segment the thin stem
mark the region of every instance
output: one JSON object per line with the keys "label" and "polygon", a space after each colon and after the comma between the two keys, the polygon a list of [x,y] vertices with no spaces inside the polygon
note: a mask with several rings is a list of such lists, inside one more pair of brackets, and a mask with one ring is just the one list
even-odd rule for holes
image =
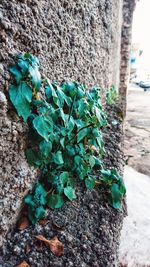
{"label": "thin stem", "polygon": [[77,136],[79,132],[87,128],[91,127],[95,125],[96,124],[92,123],[88,125],[81,128],[70,140],[67,140],[69,141],[65,144],[67,144],[71,141]]}
{"label": "thin stem", "polygon": [[76,99],[76,95],[75,95],[70,109],[68,121],[69,122],[73,109],[73,106]]}

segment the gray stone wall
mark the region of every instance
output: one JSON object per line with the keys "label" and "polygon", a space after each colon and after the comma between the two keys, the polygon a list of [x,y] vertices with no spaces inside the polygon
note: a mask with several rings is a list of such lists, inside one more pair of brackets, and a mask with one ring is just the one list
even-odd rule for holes
{"label": "gray stone wall", "polygon": [[[112,76],[112,84],[114,84],[115,85],[117,89],[119,89],[120,75],[120,59],[121,59],[120,55],[121,37],[121,32],[122,18],[123,0],[119,0],[121,1],[117,1],[116,5],[116,9],[113,10],[113,18],[114,28],[114,32],[112,36],[112,51],[111,58]],[[117,13],[116,11],[117,9]]]}
{"label": "gray stone wall", "polygon": [[0,180],[1,186],[1,203],[2,219],[0,223],[2,235],[2,238],[14,222],[18,213],[21,203],[23,197],[32,185],[36,177],[35,171],[28,167],[24,154],[24,148],[26,145],[26,127],[16,116],[10,103],[8,97],[8,87],[10,80],[8,69],[9,64],[13,62],[12,57],[16,52],[23,52],[28,51],[38,56],[41,64],[41,71],[43,75],[48,75],[51,80],[61,81],[65,79],[77,80],[88,85],[86,86],[99,85],[102,89],[102,93],[104,96],[105,89],[113,83],[117,83],[119,72],[119,68],[118,63],[114,63],[117,57],[119,61],[120,37],[121,26],[120,24],[122,0],[114,0],[59,0],[55,1],[41,0],[10,0],[12,1],[4,0],[0,2],[0,37],[1,41],[0,48],[0,87],[1,93],[0,97],[1,111],[1,132],[0,149],[2,157],[1,166],[2,171]]}

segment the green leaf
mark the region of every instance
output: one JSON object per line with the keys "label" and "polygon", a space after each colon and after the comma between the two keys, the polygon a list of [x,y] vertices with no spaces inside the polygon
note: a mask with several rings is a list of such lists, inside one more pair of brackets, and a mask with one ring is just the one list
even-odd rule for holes
{"label": "green leaf", "polygon": [[46,87],[45,85],[45,93],[48,100],[50,100],[52,96],[52,91],[51,87],[47,85]]}
{"label": "green leaf", "polygon": [[82,161],[81,157],[77,155],[77,156],[74,157],[74,162],[78,165],[80,165]]}
{"label": "green leaf", "polygon": [[110,185],[112,184],[113,180],[111,174],[111,170],[106,170],[108,169],[104,170],[106,169],[102,169],[100,172],[102,176],[102,181],[107,184]]}
{"label": "green leaf", "polygon": [[39,154],[36,152],[35,152],[31,149],[27,149],[25,153],[27,160],[29,164],[29,165],[37,167],[40,167],[42,163],[42,159],[41,159]]}
{"label": "green leaf", "polygon": [[45,205],[46,203],[46,197],[47,193],[43,186],[39,183],[37,183],[34,190],[35,191],[34,194],[34,201],[38,203],[36,204]]}
{"label": "green leaf", "polygon": [[13,66],[9,68],[10,73],[12,74],[17,84],[21,81],[22,77],[22,75],[18,68],[15,66]]}
{"label": "green leaf", "polygon": [[63,164],[64,163],[62,155],[62,152],[61,151],[57,151],[57,152],[53,154],[53,159],[54,163],[58,164],[59,165]]}
{"label": "green leaf", "polygon": [[72,116],[71,116],[69,120],[67,128],[68,128],[68,135],[73,131],[75,124],[75,122]]}
{"label": "green leaf", "polygon": [[19,116],[22,116],[25,122],[26,122],[31,112],[31,108],[30,104],[32,99],[32,91],[30,87],[29,87],[27,83],[23,82],[21,82],[18,86],[12,85],[9,88],[9,93],[10,99],[17,111]]}
{"label": "green leaf", "polygon": [[101,166],[102,168],[103,164],[102,160],[100,160],[100,159],[95,157],[95,166]]}
{"label": "green leaf", "polygon": [[84,156],[85,158],[86,153],[83,143],[78,143],[76,146],[75,144],[76,152],[80,154],[78,155]]}
{"label": "green leaf", "polygon": [[82,117],[86,111],[86,102],[85,104],[81,98],[80,100],[79,100],[75,103],[77,103],[77,109],[80,115],[80,117]]}
{"label": "green leaf", "polygon": [[54,188],[56,192],[56,193],[60,194],[63,193],[64,188],[64,184],[60,176],[58,175],[53,175],[55,176],[51,177],[50,182]]}
{"label": "green leaf", "polygon": [[38,69],[38,66],[35,65],[34,67],[30,66],[29,68],[29,72],[31,76],[32,83],[37,92],[38,92],[41,86],[41,77],[40,73]]}
{"label": "green leaf", "polygon": [[82,127],[86,126],[85,122],[83,120],[79,119],[78,119],[74,121],[76,122],[75,123],[79,131]]}
{"label": "green leaf", "polygon": [[52,131],[53,129],[52,125],[53,126],[51,121],[45,117],[43,116],[44,117],[40,116],[37,116],[33,121],[33,125],[36,130],[37,130],[38,134],[42,136],[48,143],[49,139],[49,135]]}
{"label": "green leaf", "polygon": [[29,207],[28,210],[28,217],[32,224],[34,225],[38,220],[35,216],[35,214],[36,208]]}
{"label": "green leaf", "polygon": [[45,115],[48,111],[48,109],[46,107],[42,106],[40,107],[38,107],[38,114],[42,116],[46,116]]}
{"label": "green leaf", "polygon": [[52,95],[53,100],[55,104],[59,107],[61,107],[59,99],[54,88],[49,79],[46,79],[47,86],[46,87],[46,94],[49,99],[51,96]]}
{"label": "green leaf", "polygon": [[85,92],[80,88],[78,88],[77,91],[77,98],[82,99],[84,98],[85,94]]}
{"label": "green leaf", "polygon": [[74,82],[68,82],[66,83],[65,83],[62,85],[65,92],[67,93],[72,97],[74,97],[77,92],[76,85],[76,83]]}
{"label": "green leaf", "polygon": [[82,130],[78,133],[77,138],[77,142],[79,143],[86,135],[87,137],[88,129],[86,128]]}
{"label": "green leaf", "polygon": [[122,195],[124,196],[126,192],[126,189],[123,181],[121,179],[120,183],[119,188]]}
{"label": "green leaf", "polygon": [[37,65],[39,65],[39,61],[38,58],[27,52],[26,52],[23,57],[25,58],[23,59],[28,59],[28,60],[32,66]]}
{"label": "green leaf", "polygon": [[92,134],[94,137],[95,138],[100,136],[100,132],[98,128],[93,128],[92,130]]}
{"label": "green leaf", "polygon": [[65,95],[64,93],[58,85],[57,87],[57,91],[56,91],[59,98],[60,104],[61,102],[61,106],[62,108],[64,104],[64,100],[69,107],[71,104],[71,98]]}
{"label": "green leaf", "polygon": [[102,169],[101,172],[102,175],[105,176],[110,177],[111,175],[111,170],[108,169],[104,170],[106,169]]}
{"label": "green leaf", "polygon": [[41,207],[36,208],[35,212],[35,216],[38,222],[41,218],[42,218],[45,213],[45,210],[43,206],[39,206]]}
{"label": "green leaf", "polygon": [[64,172],[60,174],[60,178],[64,186],[66,185],[69,179],[69,172],[65,172],[67,171]]}
{"label": "green leaf", "polygon": [[69,156],[74,156],[76,154],[75,151],[75,150],[73,145],[67,145],[66,148],[67,152]]}
{"label": "green leaf", "polygon": [[102,119],[101,114],[101,110],[97,107],[95,107],[96,116],[99,122],[101,123]]}
{"label": "green leaf", "polygon": [[29,219],[33,225],[42,218],[45,212],[45,210],[43,206],[40,206],[36,208],[29,207],[28,211],[28,215]]}
{"label": "green leaf", "polygon": [[95,179],[93,179],[90,175],[86,180],[85,178],[85,182],[86,188],[90,190],[94,188],[95,184]]}
{"label": "green leaf", "polygon": [[48,196],[47,199],[47,203],[48,207],[53,208],[51,209],[60,208],[63,206],[64,202],[64,200],[62,196],[58,194],[52,194]]}
{"label": "green leaf", "polygon": [[35,207],[35,204],[33,200],[33,196],[31,194],[27,194],[29,195],[25,196],[24,201],[24,203],[32,207]]}
{"label": "green leaf", "polygon": [[61,138],[60,141],[61,146],[64,148],[65,146],[65,138]]}
{"label": "green leaf", "polygon": [[52,149],[52,145],[51,141],[48,141],[48,142],[45,140],[44,140],[41,142],[40,143],[39,147],[42,154],[46,157],[48,157],[49,156]]}
{"label": "green leaf", "polygon": [[102,136],[98,136],[100,137],[96,137],[96,138],[98,145],[100,148],[101,150],[104,146],[104,144]]}
{"label": "green leaf", "polygon": [[115,180],[119,181],[121,178],[118,173],[116,169],[111,169],[111,177]]}
{"label": "green leaf", "polygon": [[120,193],[119,185],[115,183],[111,186],[112,203],[113,207],[117,209],[120,209],[121,205],[121,201],[123,196],[121,192]]}
{"label": "green leaf", "polygon": [[113,199],[112,204],[113,208],[118,209],[122,208],[121,207],[121,201],[114,201]]}
{"label": "green leaf", "polygon": [[92,169],[93,168],[95,164],[95,158],[92,154],[89,158],[89,162]]}
{"label": "green leaf", "polygon": [[29,62],[25,59],[18,59],[17,64],[20,68],[22,73],[25,74],[26,74],[29,68]]}
{"label": "green leaf", "polygon": [[64,193],[67,198],[71,201],[76,198],[75,192],[73,188],[71,186],[67,186],[69,187],[64,188]]}
{"label": "green leaf", "polygon": [[60,113],[61,117],[64,122],[65,127],[66,125],[66,117],[65,113],[64,113],[62,108],[60,108]]}

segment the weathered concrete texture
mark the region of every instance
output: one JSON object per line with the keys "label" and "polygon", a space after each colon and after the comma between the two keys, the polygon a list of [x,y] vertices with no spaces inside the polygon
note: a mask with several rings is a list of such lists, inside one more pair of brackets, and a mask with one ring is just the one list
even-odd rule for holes
{"label": "weathered concrete texture", "polygon": [[[75,1],[59,0],[55,1],[41,0],[12,0],[10,1],[4,0],[0,2],[0,25],[1,29],[0,34],[1,41],[0,54],[0,75],[1,89],[6,97],[2,96],[5,102],[8,94],[9,75],[7,71],[8,66],[12,61],[12,55],[17,52],[22,51],[28,51],[39,56],[43,75],[48,75],[51,80],[61,81],[64,79],[69,79],[78,80],[89,85],[99,84],[103,90],[113,82],[112,78],[113,72],[112,58],[116,59],[113,50],[120,32],[120,25],[118,25],[117,14],[120,14],[120,1],[116,0],[79,0]],[[8,109],[3,112],[2,119],[2,128],[1,132],[2,136],[1,142],[3,159],[2,164],[2,175],[1,179],[2,187],[2,220],[1,224],[3,235],[7,230],[14,221],[23,196],[28,188],[32,185],[34,178],[34,173],[27,165],[24,155],[24,142],[26,139],[26,130],[23,124],[15,115],[10,104],[8,104]]]}
{"label": "weathered concrete texture", "polygon": [[8,231],[9,226],[14,223],[15,216],[21,205],[21,201],[24,195],[30,188],[35,178],[35,171],[30,169],[25,159],[24,153],[25,141],[25,132],[26,130],[19,121],[10,119],[7,115],[7,101],[5,95],[0,91],[0,126],[1,130],[0,147],[0,154],[1,158],[0,163],[0,193],[1,191],[0,198],[0,208],[1,212],[0,229],[1,234],[0,241],[1,245],[4,234]]}
{"label": "weathered concrete texture", "polygon": [[[24,260],[32,267],[113,267],[117,267],[117,254],[119,243],[119,238],[124,214],[123,209],[119,210],[113,209],[108,201],[108,195],[103,187],[91,190],[87,190],[79,184],[76,188],[76,192],[77,198],[72,202],[66,202],[62,208],[53,210],[47,209],[45,217],[46,221],[45,226],[38,223],[35,226],[31,225],[26,229],[19,231],[17,227],[12,230],[14,231],[9,232],[3,246],[3,250],[0,251],[0,266],[5,267],[10,267],[18,265]],[[122,140],[123,141],[121,121],[116,114],[120,111],[118,107],[107,107],[108,121],[108,127],[103,130],[106,153],[104,160],[104,167],[108,168],[112,166],[118,169],[120,173],[122,173],[123,159]],[[61,257],[57,257],[52,254],[48,247],[40,247],[35,237],[37,235],[43,235],[47,238],[50,239],[57,236],[64,246],[64,253]],[[56,224],[62,227],[62,231],[53,225]],[[114,126],[112,122],[115,120],[117,122]],[[99,170],[95,175],[99,176]]]}
{"label": "weathered concrete texture", "polygon": [[[115,84],[117,89],[119,88],[120,76],[120,62],[121,58],[120,55],[121,37],[121,30],[122,20],[123,0],[119,0],[121,1],[117,1],[117,4],[116,9],[113,10],[113,19],[112,23],[114,23],[113,29],[114,27],[114,33],[112,36],[112,43],[113,49],[112,47],[111,61],[110,65],[112,68],[112,83],[114,86]],[[117,10],[118,12],[115,11]]]}
{"label": "weathered concrete texture", "polygon": [[130,53],[132,37],[132,28],[133,12],[135,8],[136,2],[139,0],[123,0],[123,16],[122,23],[121,42],[121,55],[120,74],[120,79],[119,92],[121,96],[122,107],[124,114],[126,111],[126,98],[127,90],[129,82],[129,67]]}
{"label": "weathered concrete texture", "polygon": [[3,1],[2,6],[3,10],[1,14],[1,25],[3,28],[2,34],[3,46],[3,50],[1,53],[1,60],[6,63],[9,55],[19,50],[24,51],[28,50],[32,53],[39,55],[42,67],[44,73],[52,79],[60,81],[65,78],[80,80],[88,85],[99,84],[103,89],[110,85],[112,81],[111,72],[111,61],[114,45],[114,40],[118,39],[118,35],[120,31],[117,19],[120,12],[120,6],[119,1],[104,0],[100,1],[96,0],[92,1],[58,1],[26,1]]}

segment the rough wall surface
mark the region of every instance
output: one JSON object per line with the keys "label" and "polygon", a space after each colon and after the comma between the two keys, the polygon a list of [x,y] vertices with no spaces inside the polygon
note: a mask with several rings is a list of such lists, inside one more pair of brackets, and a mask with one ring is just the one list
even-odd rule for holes
{"label": "rough wall surface", "polygon": [[0,229],[0,245],[2,242],[3,237],[15,219],[15,215],[16,215],[21,205],[21,200],[27,191],[31,186],[35,178],[35,171],[31,170],[28,165],[25,159],[24,151],[25,143],[25,134],[26,130],[19,121],[11,119],[7,114],[7,101],[5,95],[0,91],[0,127],[1,131],[0,146],[0,154],[1,158],[0,163],[0,208],[1,212]]}
{"label": "rough wall surface", "polygon": [[[72,202],[66,202],[62,208],[53,210],[47,209],[43,226],[40,222],[38,224],[32,225],[21,231],[19,231],[17,226],[11,231],[9,231],[3,244],[3,248],[0,252],[0,266],[7,267],[18,266],[21,262],[25,261],[32,267],[114,267],[118,267],[117,260],[117,254],[119,243],[119,239],[124,213],[124,204],[122,210],[117,210],[113,208],[108,201],[108,195],[104,189],[99,188],[91,190],[86,190],[82,185],[75,187],[77,198]],[[119,172],[122,173],[123,160],[122,139],[122,126],[121,119],[118,119],[117,112],[119,112],[118,107],[114,107],[107,107],[108,121],[108,128],[103,128],[103,133],[105,144],[106,154],[104,160],[104,167],[109,168],[113,166],[118,169]],[[61,257],[57,257],[50,251],[48,247],[41,247],[42,244],[38,243],[35,236],[42,235],[49,239],[57,236],[64,246],[64,253]],[[117,120],[117,124],[113,125],[111,120]]]}
{"label": "rough wall surface", "polygon": [[112,48],[111,61],[110,65],[112,69],[112,84],[116,85],[117,90],[119,88],[120,76],[120,62],[121,58],[120,55],[121,37],[121,27],[123,18],[122,15],[123,4],[123,0],[121,0],[117,2],[117,6],[116,7],[118,11],[117,13],[115,8],[113,11],[113,19],[114,27],[113,25],[114,31],[112,37]]}
{"label": "rough wall surface", "polygon": [[2,220],[0,224],[3,236],[14,221],[23,196],[31,186],[35,176],[33,172],[27,165],[24,155],[24,148],[26,137],[26,129],[15,115],[11,106],[8,100],[8,93],[9,75],[7,69],[12,60],[12,55],[19,51],[28,51],[39,56],[43,75],[48,75],[51,80],[56,80],[61,81],[64,79],[69,79],[78,80],[85,83],[89,86],[97,84],[101,86],[103,90],[113,82],[112,76],[114,75],[112,62],[115,57],[113,49],[116,45],[120,30],[120,25],[118,25],[117,16],[120,16],[120,10],[121,2],[117,0],[79,0],[75,1],[59,0],[55,1],[41,0],[23,0],[21,1],[15,0],[10,1],[4,0],[0,2],[0,25],[1,29],[0,34],[1,41],[0,54],[0,77],[1,89],[3,93],[1,99],[3,111],[1,118],[2,129],[1,130],[1,149],[3,158],[1,183],[2,189],[2,198],[1,202],[2,208]]}
{"label": "rough wall surface", "polygon": [[132,27],[133,13],[136,3],[139,0],[124,0],[123,3],[123,15],[121,37],[121,55],[120,74],[120,80],[119,91],[121,96],[122,108],[125,114],[126,112],[126,100],[127,90],[129,82],[129,75],[130,67],[129,63],[130,59],[130,55],[132,36]]}

